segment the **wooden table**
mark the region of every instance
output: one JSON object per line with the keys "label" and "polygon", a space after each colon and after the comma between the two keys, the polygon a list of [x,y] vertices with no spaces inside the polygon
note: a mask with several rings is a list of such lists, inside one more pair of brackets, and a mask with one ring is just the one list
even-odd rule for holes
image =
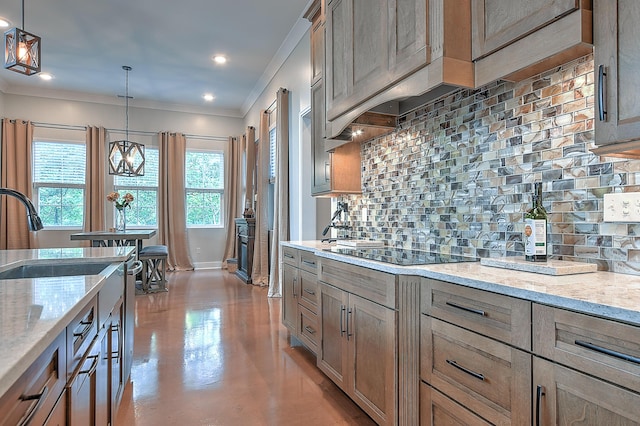
{"label": "wooden table", "polygon": [[142,248],[143,240],[148,239],[156,235],[157,230],[153,229],[148,230],[107,231],[99,231],[75,233],[70,235],[70,240],[90,240],[93,247],[133,246],[137,247],[136,258]]}

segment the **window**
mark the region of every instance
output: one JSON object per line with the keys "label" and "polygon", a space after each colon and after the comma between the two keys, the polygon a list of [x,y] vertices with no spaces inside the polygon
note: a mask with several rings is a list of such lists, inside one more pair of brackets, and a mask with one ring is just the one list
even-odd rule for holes
{"label": "window", "polygon": [[133,195],[134,200],[127,209],[126,214],[127,227],[146,227],[157,226],[158,172],[159,174],[159,153],[158,149],[147,146],[145,149],[145,172],[144,176],[134,176],[130,177],[122,176],[114,176],[114,187],[116,191],[122,194],[128,192]]}
{"label": "window", "polygon": [[276,167],[277,145],[276,121],[277,119],[277,109],[275,108],[269,112],[269,118],[268,122],[269,128],[269,182],[274,183],[276,179]]}
{"label": "window", "polygon": [[83,223],[86,158],[86,148],[84,143],[33,141],[33,183],[35,192],[34,197],[38,207],[38,213],[45,227],[82,227]]}
{"label": "window", "polygon": [[204,151],[188,150],[186,154],[185,174],[186,186],[186,216],[187,226],[223,226],[224,168],[224,154],[220,151]]}

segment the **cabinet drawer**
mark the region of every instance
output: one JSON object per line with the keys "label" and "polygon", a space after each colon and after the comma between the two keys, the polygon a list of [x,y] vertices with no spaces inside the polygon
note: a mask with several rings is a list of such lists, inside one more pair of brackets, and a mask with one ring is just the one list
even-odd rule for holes
{"label": "cabinet drawer", "polygon": [[351,265],[343,262],[326,259],[318,259],[319,266],[318,271],[318,280],[332,285],[336,287],[366,299],[390,308],[395,309],[396,301],[396,279],[395,275],[377,271],[362,267]]}
{"label": "cabinet drawer", "polygon": [[318,297],[318,284],[316,275],[303,270],[299,271],[300,285],[300,290],[299,303],[301,304],[314,313],[317,313]]}
{"label": "cabinet drawer", "polygon": [[46,420],[64,389],[66,381],[66,362],[65,333],[63,332],[55,340],[22,375],[0,400],[0,425],[9,425],[26,424],[37,425],[44,424]]}
{"label": "cabinet drawer", "polygon": [[427,426],[456,425],[470,425],[489,426],[490,424],[431,387],[423,382],[420,383],[420,424]]}
{"label": "cabinet drawer", "polygon": [[299,337],[303,342],[314,354],[318,353],[319,324],[317,315],[303,306],[299,306]]}
{"label": "cabinet drawer", "polygon": [[299,264],[299,251],[296,249],[289,247],[282,246],[282,254],[283,262],[287,264],[291,265],[297,268]]}
{"label": "cabinet drawer", "polygon": [[533,310],[534,330],[534,350],[536,354],[581,371],[620,385],[640,393],[640,327],[634,326],[542,305],[534,304]]}
{"label": "cabinet drawer", "polygon": [[315,254],[309,252],[303,251],[299,251],[299,265],[300,269],[304,270],[313,274],[317,274],[317,262]]}
{"label": "cabinet drawer", "polygon": [[506,296],[431,279],[422,279],[421,298],[421,309],[422,313],[435,317],[526,350],[531,350],[531,302],[513,298]]}
{"label": "cabinet drawer", "polygon": [[70,377],[98,332],[98,326],[97,303],[95,296],[80,312],[70,323],[67,327],[67,374]]}
{"label": "cabinet drawer", "polygon": [[421,378],[432,386],[492,423],[499,424],[525,425],[530,423],[531,355],[523,351],[425,315],[421,315]]}

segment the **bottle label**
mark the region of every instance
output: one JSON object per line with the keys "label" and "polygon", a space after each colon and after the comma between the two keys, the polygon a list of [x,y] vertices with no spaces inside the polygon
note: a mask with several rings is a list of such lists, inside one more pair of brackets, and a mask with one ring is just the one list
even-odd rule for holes
{"label": "bottle label", "polygon": [[532,219],[525,219],[525,253],[527,256],[542,255],[546,255],[547,251],[546,230],[546,220]]}

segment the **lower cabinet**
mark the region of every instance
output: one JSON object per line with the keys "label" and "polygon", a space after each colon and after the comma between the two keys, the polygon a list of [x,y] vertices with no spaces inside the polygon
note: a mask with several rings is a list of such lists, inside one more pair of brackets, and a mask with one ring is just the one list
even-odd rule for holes
{"label": "lower cabinet", "polygon": [[396,311],[327,284],[320,283],[320,323],[321,334],[318,367],[327,375],[379,424],[394,424],[396,420],[396,356]]}
{"label": "lower cabinet", "polygon": [[488,426],[491,424],[484,420],[427,384],[422,382],[420,386],[420,398],[421,424],[430,426],[445,425],[471,425]]}
{"label": "lower cabinet", "polygon": [[625,389],[534,356],[533,365],[534,401],[534,425],[636,425],[640,424],[640,394]]}

